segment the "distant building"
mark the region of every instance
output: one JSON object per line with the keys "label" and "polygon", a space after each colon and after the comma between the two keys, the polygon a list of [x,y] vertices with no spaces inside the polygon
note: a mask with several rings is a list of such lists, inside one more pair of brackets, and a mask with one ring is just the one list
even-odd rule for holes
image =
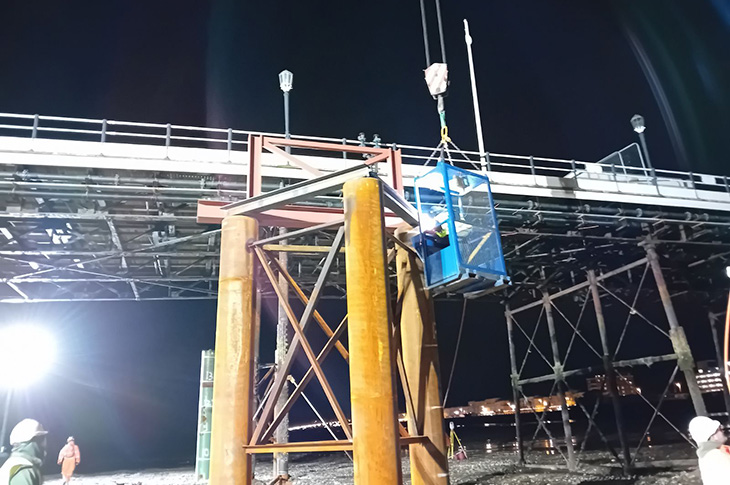
{"label": "distant building", "polygon": [[[619,396],[625,396],[641,394],[641,389],[635,385],[633,374],[624,374],[620,376],[616,375],[616,385]],[[586,379],[587,390],[601,392],[605,395],[608,395],[607,383],[605,374],[599,374]]]}
{"label": "distant building", "polygon": [[717,366],[716,361],[702,361],[697,364],[698,367],[696,376],[699,388],[702,393],[721,392],[724,388],[724,383],[722,379],[720,366]]}
{"label": "distant building", "polygon": [[471,406],[463,406],[459,407],[445,408],[444,411],[444,418],[448,419],[451,418],[462,418],[473,414]]}
{"label": "distant building", "polygon": [[[497,398],[491,398],[480,401],[470,401],[468,406],[455,407],[443,409],[445,418],[455,418],[473,415],[480,416],[511,415],[515,413],[517,407],[514,402]],[[547,397],[531,397],[520,399],[520,413],[527,413],[549,411],[560,411],[562,407],[560,399],[555,395]],[[576,400],[583,396],[583,392],[570,391],[565,392],[566,403],[568,407],[576,406]]]}

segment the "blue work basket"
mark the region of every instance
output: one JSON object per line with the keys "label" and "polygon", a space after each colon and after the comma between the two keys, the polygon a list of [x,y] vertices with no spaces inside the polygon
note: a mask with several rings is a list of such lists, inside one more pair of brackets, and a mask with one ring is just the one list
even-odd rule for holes
{"label": "blue work basket", "polygon": [[444,163],[439,161],[435,169],[415,179],[415,192],[419,217],[419,234],[412,240],[424,262],[427,287],[435,294],[444,292],[457,293],[481,293],[499,289],[509,284],[495,209],[488,177]]}

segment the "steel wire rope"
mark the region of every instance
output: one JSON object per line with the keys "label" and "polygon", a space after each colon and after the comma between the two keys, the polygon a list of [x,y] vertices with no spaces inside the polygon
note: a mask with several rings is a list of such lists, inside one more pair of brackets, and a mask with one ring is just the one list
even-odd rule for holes
{"label": "steel wire rope", "polygon": [[[724,351],[723,360],[724,360],[722,364],[724,369],[723,371],[725,378],[726,383],[729,383],[728,378],[730,374],[728,367],[728,344],[730,340],[730,291],[728,297],[728,303],[726,313],[725,323],[724,342]],[[730,393],[730,384],[726,384],[728,385],[728,390]]]}
{"label": "steel wire rope", "polygon": [[463,329],[465,320],[466,308],[468,300],[466,297],[463,301],[462,313],[458,335],[455,350],[454,359],[453,359],[448,383],[446,391],[444,395],[443,406],[445,407],[451,387],[456,363],[458,356]]}

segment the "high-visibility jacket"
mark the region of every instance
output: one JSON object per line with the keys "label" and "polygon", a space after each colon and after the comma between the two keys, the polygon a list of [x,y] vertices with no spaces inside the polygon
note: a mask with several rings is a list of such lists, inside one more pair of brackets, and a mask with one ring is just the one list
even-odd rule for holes
{"label": "high-visibility jacket", "polygon": [[18,444],[14,447],[10,456],[3,466],[0,469],[0,485],[41,485],[43,481],[41,470],[43,451],[40,444],[32,441]]}
{"label": "high-visibility jacket", "polygon": [[78,446],[73,443],[68,443],[60,450],[58,458],[58,463],[61,463],[64,459],[69,458],[74,458],[77,465],[80,461],[80,451]]}
{"label": "high-visibility jacket", "polygon": [[699,443],[697,451],[700,472],[701,474],[703,485],[727,485],[730,475],[730,447],[717,442],[708,441]]}

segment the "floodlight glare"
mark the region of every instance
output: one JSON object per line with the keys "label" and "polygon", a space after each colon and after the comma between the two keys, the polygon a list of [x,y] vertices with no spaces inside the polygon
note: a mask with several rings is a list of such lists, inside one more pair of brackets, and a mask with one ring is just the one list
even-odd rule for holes
{"label": "floodlight glare", "polygon": [[0,328],[0,387],[15,389],[26,387],[39,379],[49,371],[55,359],[55,343],[51,334],[41,327],[25,324],[18,324]]}
{"label": "floodlight glare", "polygon": [[633,128],[636,133],[640,134],[644,132],[646,128],[645,124],[644,119],[641,115],[635,114],[631,119],[631,123]]}

